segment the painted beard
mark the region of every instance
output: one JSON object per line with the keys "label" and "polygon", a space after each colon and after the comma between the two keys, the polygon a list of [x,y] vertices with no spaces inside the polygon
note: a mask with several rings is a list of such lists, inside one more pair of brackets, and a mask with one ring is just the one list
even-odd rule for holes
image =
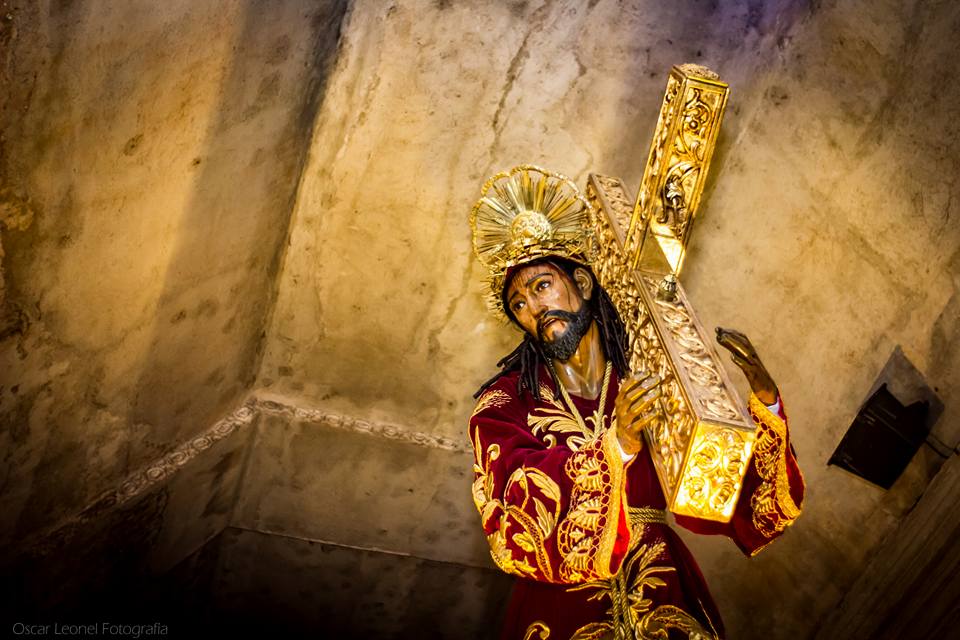
{"label": "painted beard", "polygon": [[[576,351],[582,338],[588,330],[593,316],[592,311],[587,301],[583,300],[579,311],[575,313],[561,310],[554,310],[546,312],[538,322],[537,335],[539,345],[544,354],[549,358],[562,361],[568,360]],[[544,323],[551,318],[562,320],[567,323],[566,329],[560,334],[551,340],[545,339],[543,335]]]}

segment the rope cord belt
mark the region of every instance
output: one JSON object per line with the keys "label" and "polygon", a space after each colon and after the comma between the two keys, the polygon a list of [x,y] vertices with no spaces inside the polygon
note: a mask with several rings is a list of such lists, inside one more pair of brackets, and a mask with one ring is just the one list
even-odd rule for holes
{"label": "rope cord belt", "polygon": [[646,507],[642,508],[628,507],[628,516],[631,527],[640,524],[667,524],[667,513],[665,510]]}

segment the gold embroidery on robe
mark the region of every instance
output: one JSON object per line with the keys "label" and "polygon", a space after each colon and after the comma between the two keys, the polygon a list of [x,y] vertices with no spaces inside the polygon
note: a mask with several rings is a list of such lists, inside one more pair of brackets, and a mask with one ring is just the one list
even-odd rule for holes
{"label": "gold embroidery on robe", "polygon": [[528,416],[528,424],[533,435],[541,437],[548,447],[556,446],[558,435],[568,435],[565,445],[573,451],[579,451],[583,446],[601,436],[606,429],[607,417],[601,413],[600,406],[593,415],[586,417],[584,426],[580,425],[577,420],[555,395],[548,386],[540,384],[540,390],[541,400],[551,407],[536,407]]}
{"label": "gold embroidery on robe", "polygon": [[[546,548],[546,541],[553,533],[560,515],[561,491],[556,482],[539,469],[520,467],[512,473],[504,489],[504,497],[518,491],[521,497],[518,503],[507,504],[503,501],[493,497],[494,479],[490,471],[491,464],[500,457],[501,449],[498,444],[491,444],[481,458],[482,445],[478,429],[474,431],[474,447],[475,457],[474,472],[476,476],[472,490],[475,505],[482,517],[484,527],[489,529],[492,518],[498,520],[493,533],[487,536],[494,562],[505,572],[528,577],[532,576],[539,570],[548,580],[552,580],[553,574]],[[478,404],[492,405],[501,398],[495,396],[489,400],[485,394]],[[526,510],[531,501],[537,518],[530,517]],[[516,554],[507,546],[507,539],[522,553]],[[531,486],[538,488],[541,498],[531,495]]]}
{"label": "gold embroidery on robe", "polygon": [[[574,452],[564,465],[564,472],[573,484],[566,513],[561,515],[562,497],[558,483],[537,468],[519,467],[510,475],[501,495],[494,495],[495,479],[490,467],[501,457],[501,445],[494,443],[484,448],[479,429],[474,429],[473,440],[475,459],[472,493],[476,508],[482,517],[494,561],[506,573],[553,582],[570,583],[607,577],[618,567],[611,567],[623,502],[625,473],[614,429],[606,430],[606,418],[597,412],[586,420],[589,426],[582,427],[545,386],[541,391],[549,408],[537,407],[527,418],[536,436],[539,432],[544,443],[556,445],[556,434],[574,433],[565,443]],[[504,391],[494,390],[481,396],[474,415],[492,406],[502,406],[511,400]],[[559,567],[551,562],[547,545],[554,545],[560,556]],[[537,416],[538,411],[549,412]]]}
{"label": "gold embroidery on robe", "polygon": [[[524,640],[547,640],[549,637],[551,632],[548,626],[541,621],[535,621],[525,630]],[[534,634],[538,634],[535,637]]]}
{"label": "gold embroidery on robe", "polygon": [[573,482],[567,514],[558,527],[558,548],[563,559],[560,568],[560,576],[564,582],[579,582],[608,577],[611,573],[611,563],[617,535],[625,480],[624,468],[614,429],[610,429],[591,447],[576,452],[566,461],[565,472]]}
{"label": "gold embroidery on robe", "polygon": [[480,397],[474,410],[471,415],[471,418],[475,416],[482,411],[490,407],[502,407],[509,403],[511,397],[505,392],[497,389],[487,391]]}
{"label": "gold embroidery on robe", "polygon": [[772,413],[755,395],[750,395],[749,410],[758,427],[753,456],[753,462],[761,481],[751,497],[751,505],[753,512],[753,524],[764,536],[770,538],[781,532],[801,514],[801,506],[795,503],[790,492],[790,484],[787,472],[787,459],[788,453],[786,425],[780,417]]}
{"label": "gold embroidery on robe", "polygon": [[[666,640],[671,629],[684,631],[690,639],[712,640],[716,637],[705,630],[695,618],[678,607],[670,605],[663,605],[653,608],[653,601],[645,596],[645,590],[666,586],[666,582],[655,575],[676,571],[672,566],[657,566],[652,563],[661,556],[665,547],[664,541],[651,545],[640,545],[633,552],[620,571],[613,577],[572,587],[570,591],[596,589],[597,593],[591,595],[590,599],[610,598],[609,620],[589,623],[576,631],[570,640],[629,640]],[[628,577],[635,571],[633,578]]]}

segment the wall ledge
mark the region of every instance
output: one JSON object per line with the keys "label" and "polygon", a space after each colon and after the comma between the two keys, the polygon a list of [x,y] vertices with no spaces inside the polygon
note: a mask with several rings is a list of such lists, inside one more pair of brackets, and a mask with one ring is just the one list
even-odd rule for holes
{"label": "wall ledge", "polygon": [[258,409],[262,414],[286,417],[314,424],[322,424],[329,427],[373,435],[385,438],[433,448],[457,452],[467,452],[471,450],[470,444],[465,440],[461,442],[449,438],[416,431],[394,423],[375,421],[346,415],[317,408],[306,407],[290,398],[274,394],[255,394],[248,403]]}
{"label": "wall ledge", "polygon": [[462,453],[470,450],[469,443],[416,431],[397,424],[364,419],[325,410],[321,408],[304,406],[294,399],[276,394],[250,394],[243,404],[216,422],[202,433],[187,440],[168,453],[127,476],[114,487],[101,492],[87,507],[29,536],[31,540],[14,550],[15,557],[43,557],[68,545],[80,527],[146,494],[168,480],[193,460],[216,443],[245,430],[261,415],[285,417],[305,422],[374,436],[415,445]]}

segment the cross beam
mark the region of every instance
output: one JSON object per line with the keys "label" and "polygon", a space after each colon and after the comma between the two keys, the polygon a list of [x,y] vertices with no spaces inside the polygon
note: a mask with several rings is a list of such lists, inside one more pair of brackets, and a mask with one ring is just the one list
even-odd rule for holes
{"label": "cross beam", "polygon": [[660,404],[663,418],[644,431],[669,509],[674,513],[727,522],[733,515],[755,440],[755,427],[722,366],[717,351],[698,320],[677,277],[681,270],[730,88],[711,70],[695,65],[682,65],[672,68],[637,199],[630,200],[620,179],[590,174],[586,195],[591,202],[598,247],[595,271],[625,323],[630,339],[630,367],[634,372],[643,369],[656,372],[663,379]]}

